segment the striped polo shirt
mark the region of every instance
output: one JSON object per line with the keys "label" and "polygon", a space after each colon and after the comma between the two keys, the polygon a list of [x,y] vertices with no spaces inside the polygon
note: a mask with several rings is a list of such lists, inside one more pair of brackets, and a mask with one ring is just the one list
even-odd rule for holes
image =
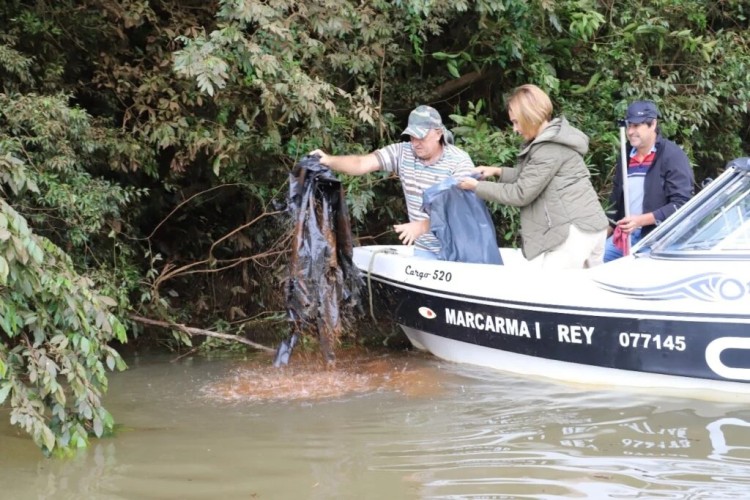
{"label": "striped polo shirt", "polygon": [[643,206],[645,177],[655,158],[656,149],[655,144],[649,153],[641,160],[637,160],[637,151],[634,147],[630,153],[628,167],[628,181],[629,215],[639,215],[643,214]]}
{"label": "striped polo shirt", "polygon": [[[424,165],[421,160],[417,158],[409,142],[403,142],[390,145],[375,151],[381,170],[395,173],[399,178],[404,192],[409,220],[413,222],[428,219],[428,215],[422,211],[423,194],[426,189],[450,176],[463,177],[470,174],[474,165],[468,154],[455,146],[448,144],[443,145],[443,154],[438,161],[431,165]],[[439,242],[430,231],[416,239],[415,247],[420,249],[437,253],[441,250]]]}

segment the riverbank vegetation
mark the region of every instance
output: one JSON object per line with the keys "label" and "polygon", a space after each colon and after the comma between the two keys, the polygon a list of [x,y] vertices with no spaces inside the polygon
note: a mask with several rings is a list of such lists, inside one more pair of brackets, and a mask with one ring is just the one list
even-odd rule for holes
{"label": "riverbank vegetation", "polygon": [[[10,417],[49,453],[86,446],[89,435],[101,436],[112,429],[112,419],[100,403],[107,384],[105,370],[125,367],[116,350],[157,342],[176,349],[195,348],[207,338],[213,346],[244,339],[245,344],[275,342],[287,331],[283,289],[291,232],[284,208],[289,170],[302,156],[318,146],[337,154],[367,152],[398,139],[410,110],[420,103],[435,106],[477,164],[511,165],[518,145],[504,110],[504,96],[520,83],[536,83],[551,95],[558,111],[592,138],[588,163],[597,189],[606,204],[619,138],[617,122],[631,99],[655,99],[663,113],[662,130],[688,152],[698,181],[715,175],[730,159],[748,155],[750,86],[749,9],[744,1],[659,0],[636,2],[580,0],[370,0],[281,0],[274,2],[255,0],[66,0],[30,2],[11,0],[0,5],[0,185],[0,404],[10,408]],[[356,239],[361,243],[397,242],[389,227],[406,213],[398,183],[374,176],[344,179]],[[500,242],[515,245],[517,222],[514,210],[492,206]]]}

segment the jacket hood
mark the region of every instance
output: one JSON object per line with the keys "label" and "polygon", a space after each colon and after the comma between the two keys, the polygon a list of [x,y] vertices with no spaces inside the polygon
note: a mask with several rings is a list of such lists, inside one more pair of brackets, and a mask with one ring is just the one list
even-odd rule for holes
{"label": "jacket hood", "polygon": [[565,117],[558,117],[549,122],[548,126],[527,146],[544,142],[550,142],[559,144],[568,147],[583,156],[588,152],[589,139],[586,134],[569,124]]}

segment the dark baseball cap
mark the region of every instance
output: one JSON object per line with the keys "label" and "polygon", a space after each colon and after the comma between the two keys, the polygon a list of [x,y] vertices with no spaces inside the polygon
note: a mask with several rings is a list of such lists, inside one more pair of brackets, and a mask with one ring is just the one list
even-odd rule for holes
{"label": "dark baseball cap", "polygon": [[639,124],[659,118],[659,112],[654,102],[650,101],[635,101],[628,106],[625,118],[625,121],[629,123]]}

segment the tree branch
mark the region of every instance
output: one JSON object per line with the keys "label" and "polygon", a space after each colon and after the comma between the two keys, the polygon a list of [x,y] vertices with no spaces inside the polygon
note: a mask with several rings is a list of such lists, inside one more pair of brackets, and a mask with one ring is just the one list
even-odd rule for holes
{"label": "tree branch", "polygon": [[477,82],[497,75],[501,71],[497,70],[484,71],[482,70],[478,70],[462,75],[456,79],[450,80],[435,88],[430,95],[430,99],[441,99],[454,94],[460,90],[469,86]]}
{"label": "tree branch", "polygon": [[275,349],[253,342],[243,337],[231,334],[228,334],[186,326],[186,325],[147,318],[136,315],[129,315],[130,319],[143,324],[168,328],[175,328],[191,336],[200,335],[239,342],[250,346],[256,349],[271,353],[275,353]]}

